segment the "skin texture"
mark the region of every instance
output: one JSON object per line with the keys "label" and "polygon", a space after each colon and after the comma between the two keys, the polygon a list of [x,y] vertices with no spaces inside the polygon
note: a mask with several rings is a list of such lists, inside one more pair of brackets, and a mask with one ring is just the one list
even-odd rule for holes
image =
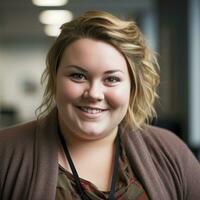
{"label": "skin texture", "polygon": [[[122,54],[113,46],[104,42],[85,38],[77,40],[71,44],[65,49],[58,67],[56,85],[56,93],[55,98],[58,109],[59,116],[59,125],[64,136],[74,163],[80,177],[84,178],[92,182],[101,190],[107,190],[109,189],[112,172],[114,149],[114,142],[119,124],[124,117],[128,108],[131,84],[126,61]],[[59,163],[68,170],[70,170],[62,149],[59,151]],[[97,108],[96,110],[87,108]]]}
{"label": "skin texture", "polygon": [[[60,115],[59,116],[60,122],[65,133],[69,133],[77,136],[83,139],[98,139],[108,135],[116,131],[118,125],[126,114],[129,102],[130,90],[130,80],[126,62],[123,56],[112,46],[103,42],[89,39],[81,39],[76,41],[67,47],[64,52],[57,73],[57,82],[56,101]],[[104,111],[95,113],[96,111],[89,113],[80,110],[79,107],[89,107],[102,109]],[[107,73],[112,70],[117,71],[112,73]]]}

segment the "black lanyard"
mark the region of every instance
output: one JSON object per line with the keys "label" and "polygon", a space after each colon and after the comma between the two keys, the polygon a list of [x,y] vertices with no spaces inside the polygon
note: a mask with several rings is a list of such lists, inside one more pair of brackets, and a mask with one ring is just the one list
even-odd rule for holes
{"label": "black lanyard", "polygon": [[[75,180],[76,185],[80,196],[82,200],[91,200],[85,192],[80,182],[80,179],[76,170],[69,152],[65,141],[63,136],[59,128],[58,130],[60,138],[65,154],[67,158]],[[115,151],[114,166],[112,178],[111,186],[109,194],[109,200],[115,200],[114,196],[115,190],[115,185],[118,172],[118,167],[119,167],[118,163],[120,154],[120,137],[118,132],[115,141],[116,149]]]}

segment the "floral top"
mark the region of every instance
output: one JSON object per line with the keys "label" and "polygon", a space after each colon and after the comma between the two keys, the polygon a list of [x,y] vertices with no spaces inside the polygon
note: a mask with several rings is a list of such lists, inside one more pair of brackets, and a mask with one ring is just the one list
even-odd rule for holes
{"label": "floral top", "polygon": [[[115,196],[116,200],[149,200],[147,194],[139,181],[136,177],[131,169],[124,150],[122,146],[121,145],[122,148],[120,149],[122,149],[119,161],[119,176],[117,177],[116,186]],[[56,200],[81,200],[81,199],[76,189],[76,185],[74,179],[73,174],[72,174],[64,169],[63,167],[59,165],[59,171],[57,187],[56,192]],[[84,179],[80,178],[81,183],[84,189],[87,194],[91,199],[92,200],[104,200],[108,199],[109,193],[109,192],[100,191],[94,184]]]}

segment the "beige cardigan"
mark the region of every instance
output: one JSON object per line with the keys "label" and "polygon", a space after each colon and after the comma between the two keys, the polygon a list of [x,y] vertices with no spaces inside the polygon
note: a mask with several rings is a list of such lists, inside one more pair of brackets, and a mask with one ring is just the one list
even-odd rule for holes
{"label": "beige cardigan", "polygon": [[[55,108],[47,117],[41,120],[28,123],[0,131],[0,200],[55,200],[55,196],[58,174],[58,156],[57,156],[59,140],[57,132],[57,112]],[[122,140],[124,144],[128,159],[134,172],[143,185],[150,198],[154,200],[200,200],[200,165],[186,145],[172,133],[166,130],[150,126],[148,126],[145,130],[141,131],[123,133]]]}

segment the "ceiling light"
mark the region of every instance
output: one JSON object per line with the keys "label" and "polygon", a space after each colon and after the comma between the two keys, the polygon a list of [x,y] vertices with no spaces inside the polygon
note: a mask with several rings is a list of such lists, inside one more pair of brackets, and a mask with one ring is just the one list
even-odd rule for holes
{"label": "ceiling light", "polygon": [[72,20],[73,16],[72,12],[71,12],[67,10],[45,10],[47,11],[42,11],[40,15],[39,14],[39,19],[41,23],[46,24],[60,25],[64,23],[68,22]]}
{"label": "ceiling light", "polygon": [[62,6],[66,4],[67,4],[68,0],[32,0],[32,3],[37,6]]}
{"label": "ceiling light", "polygon": [[45,25],[44,30],[45,34],[52,37],[57,37],[59,35],[61,30],[60,31],[60,26],[56,25]]}

